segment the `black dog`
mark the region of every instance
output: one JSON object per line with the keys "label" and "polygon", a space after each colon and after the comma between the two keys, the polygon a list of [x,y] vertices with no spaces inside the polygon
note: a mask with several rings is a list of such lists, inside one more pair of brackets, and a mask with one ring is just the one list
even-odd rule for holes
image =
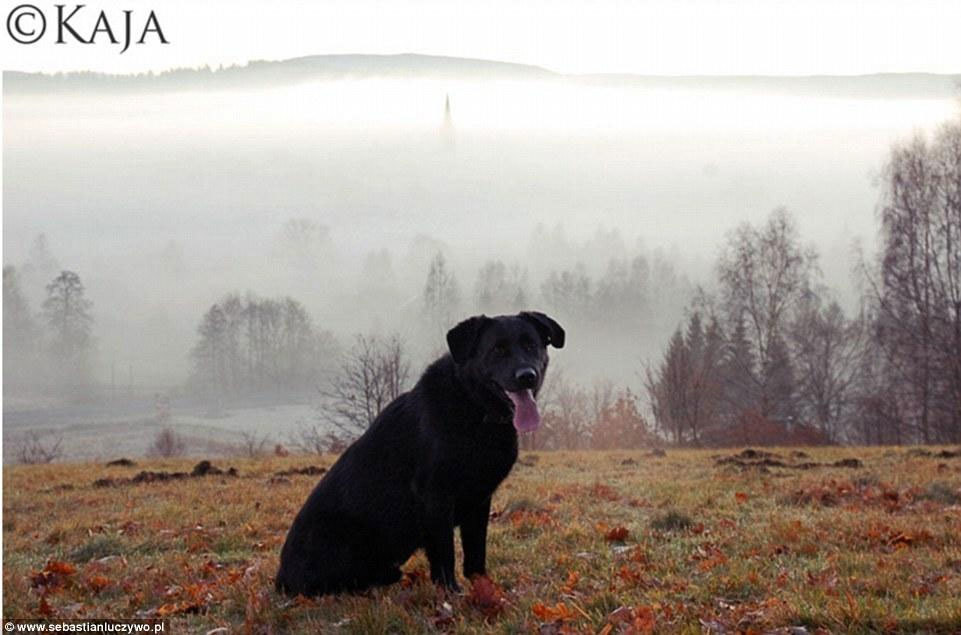
{"label": "black dog", "polygon": [[515,316],[473,317],[457,325],[446,334],[450,352],[429,366],[413,389],[390,403],[361,437],[348,448],[312,492],[287,535],[276,580],[278,592],[309,595],[359,590],[400,580],[400,567],[418,548],[425,547],[433,582],[455,589],[454,527],[460,526],[464,555],[463,572],[466,577],[485,574],[486,536],[492,494],[511,469],[518,455],[517,432],[535,429],[540,422],[535,400],[548,364],[546,346],[564,347],[565,332],[555,321],[542,313],[524,312]]}

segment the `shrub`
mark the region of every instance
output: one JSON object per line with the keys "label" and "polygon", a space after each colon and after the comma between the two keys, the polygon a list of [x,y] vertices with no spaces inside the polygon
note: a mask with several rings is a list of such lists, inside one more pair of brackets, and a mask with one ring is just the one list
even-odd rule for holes
{"label": "shrub", "polygon": [[186,449],[186,444],[183,438],[179,435],[171,428],[167,427],[160,430],[157,434],[152,444],[146,454],[150,456],[167,458],[184,455]]}

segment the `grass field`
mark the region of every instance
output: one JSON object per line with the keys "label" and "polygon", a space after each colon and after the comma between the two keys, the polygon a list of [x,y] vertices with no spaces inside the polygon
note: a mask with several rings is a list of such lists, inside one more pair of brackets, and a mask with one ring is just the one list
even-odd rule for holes
{"label": "grass field", "polygon": [[495,497],[488,546],[490,580],[462,581],[463,593],[446,594],[427,582],[424,556],[411,558],[402,583],[361,595],[290,600],[275,593],[271,585],[285,531],[318,475],[277,473],[311,465],[330,466],[333,457],[297,457],[218,461],[218,467],[234,466],[239,473],[125,483],[141,470],[190,471],[193,461],[149,461],[130,467],[77,464],[5,467],[3,473],[3,617],[166,617],[177,632],[323,632],[366,633],[395,632],[761,632],[794,627],[840,633],[889,631],[961,632],[961,457],[942,448],[822,448],[774,450],[776,457],[742,455],[735,461],[717,462],[737,450],[671,451],[659,458],[644,452],[525,453]]}

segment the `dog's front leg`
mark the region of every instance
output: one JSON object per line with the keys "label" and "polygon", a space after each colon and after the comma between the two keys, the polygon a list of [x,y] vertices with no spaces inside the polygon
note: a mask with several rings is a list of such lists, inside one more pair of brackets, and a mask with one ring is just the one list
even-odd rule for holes
{"label": "dog's front leg", "polygon": [[434,495],[427,501],[426,510],[426,554],[429,561],[432,581],[437,584],[442,585],[453,590],[460,590],[455,578],[454,567],[455,563],[454,542],[453,513],[454,508],[452,497]]}
{"label": "dog's front leg", "polygon": [[491,499],[489,497],[465,513],[461,523],[461,536],[464,555],[464,576],[469,578],[475,575],[486,575],[486,541],[490,510]]}

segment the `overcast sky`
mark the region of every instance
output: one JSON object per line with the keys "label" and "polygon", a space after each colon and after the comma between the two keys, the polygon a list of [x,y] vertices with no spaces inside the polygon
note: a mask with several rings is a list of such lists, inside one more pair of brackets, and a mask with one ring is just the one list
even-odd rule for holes
{"label": "overcast sky", "polygon": [[[248,1],[146,0],[134,3],[112,0],[98,0],[88,3],[72,22],[90,31],[100,9],[105,9],[118,38],[122,38],[124,8],[135,7],[133,27],[140,30],[150,8],[155,9],[170,46],[134,46],[122,55],[106,42],[93,46],[53,44],[53,30],[33,46],[15,44],[6,32],[1,32],[3,68],[23,70],[89,70],[131,72],[189,66],[244,63],[251,59],[281,59],[304,55],[338,53],[420,53],[492,59],[532,64],[567,73],[622,72],[649,74],[850,74],[917,71],[961,73],[961,0],[809,0],[790,2],[782,0],[560,0],[409,1],[347,0],[252,2]],[[35,2],[53,20],[53,3]],[[7,2],[3,8],[3,22],[16,2]]]}

